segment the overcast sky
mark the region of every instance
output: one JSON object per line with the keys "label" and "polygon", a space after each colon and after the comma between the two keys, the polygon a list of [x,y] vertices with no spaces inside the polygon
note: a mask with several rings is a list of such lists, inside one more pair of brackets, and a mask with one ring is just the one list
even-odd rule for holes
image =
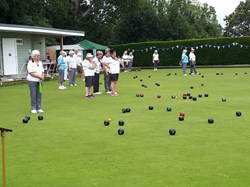
{"label": "overcast sky", "polygon": [[231,14],[239,4],[240,2],[241,1],[245,2],[245,0],[198,0],[198,1],[202,3],[206,3],[211,6],[215,7],[216,12],[217,14],[217,18],[220,24],[224,27],[225,23],[223,20],[227,14],[228,15]]}

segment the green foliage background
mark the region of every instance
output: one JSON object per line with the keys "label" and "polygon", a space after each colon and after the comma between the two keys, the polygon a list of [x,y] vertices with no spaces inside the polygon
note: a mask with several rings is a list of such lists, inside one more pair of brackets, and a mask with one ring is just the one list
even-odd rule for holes
{"label": "green foliage background", "polygon": [[[199,47],[196,51],[197,61],[197,65],[221,65],[244,64],[250,64],[250,37],[237,37],[233,38],[220,38],[198,39],[187,40],[167,41],[144,42],[140,43],[132,43],[120,45],[114,45],[110,47],[115,49],[120,56],[124,50],[134,51],[134,66],[140,67],[152,65],[152,55],[154,50],[158,49],[160,56],[160,66],[176,66],[180,60],[182,51],[181,46],[185,46],[190,51],[191,47]],[[212,45],[212,47],[205,47],[205,44]],[[214,46],[220,46],[220,50],[218,47],[214,48]],[[237,43],[237,45],[233,45],[233,43]],[[222,46],[226,46],[223,49]],[[204,46],[202,48],[199,46]],[[175,46],[179,46],[178,48]],[[147,51],[144,49],[148,49]],[[167,50],[165,49],[170,48]],[[230,45],[230,47],[227,46]],[[243,45],[243,47],[240,46]],[[174,47],[174,49],[171,48]]]}

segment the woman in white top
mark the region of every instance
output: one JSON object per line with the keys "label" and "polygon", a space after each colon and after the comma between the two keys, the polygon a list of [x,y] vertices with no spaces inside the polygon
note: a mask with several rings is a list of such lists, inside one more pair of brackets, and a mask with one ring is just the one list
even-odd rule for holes
{"label": "woman in white top", "polygon": [[109,60],[105,62],[103,62],[103,65],[107,66],[110,70],[111,89],[111,96],[118,96],[119,94],[117,92],[117,82],[119,78],[120,69],[120,65],[121,63],[117,57],[116,56],[116,51],[111,50],[110,52],[111,54],[111,58],[109,58]]}
{"label": "woman in white top", "polygon": [[125,71],[123,72],[127,72],[128,70],[129,63],[130,59],[128,53],[128,51],[124,51],[122,58],[125,68]]}
{"label": "woman in white top", "polygon": [[40,52],[37,50],[33,50],[31,54],[31,56],[32,60],[29,61],[27,67],[28,73],[27,78],[30,91],[31,108],[31,112],[34,113],[40,112],[44,112],[41,107],[41,104],[42,94],[40,91],[39,86],[43,86],[44,76],[44,70],[42,62],[40,60]]}
{"label": "woman in white top", "polygon": [[134,57],[132,52],[130,52],[129,55],[129,65],[128,70],[131,71],[133,65],[133,61]]}
{"label": "woman in white top", "polygon": [[159,63],[160,63],[160,60],[159,55],[157,50],[155,50],[153,54],[153,61],[154,67],[154,71],[156,71]]}
{"label": "woman in white top", "polygon": [[77,65],[76,58],[74,58],[74,53],[73,51],[69,51],[69,56],[67,58],[68,67],[69,81],[69,85],[72,86],[77,86],[76,82],[75,84],[76,78],[76,71]]}
{"label": "woman in white top", "polygon": [[94,71],[95,67],[95,63],[93,61],[93,55],[91,53],[87,53],[86,55],[86,59],[83,62],[83,68],[85,75],[85,91],[86,93],[85,98],[88,99],[94,98],[93,91],[92,93],[93,81],[95,72]]}
{"label": "woman in white top", "polygon": [[99,92],[99,86],[100,72],[102,68],[102,62],[103,52],[101,51],[97,51],[96,55],[97,53],[97,55],[94,59],[95,64],[96,68],[95,69],[95,73],[93,87],[93,93],[96,94],[102,94],[102,92]]}
{"label": "woman in white top", "polygon": [[195,51],[192,47],[190,54],[189,54],[190,68],[190,72],[193,76],[193,74],[197,74],[196,67],[195,68],[196,62],[196,55],[194,53]]}

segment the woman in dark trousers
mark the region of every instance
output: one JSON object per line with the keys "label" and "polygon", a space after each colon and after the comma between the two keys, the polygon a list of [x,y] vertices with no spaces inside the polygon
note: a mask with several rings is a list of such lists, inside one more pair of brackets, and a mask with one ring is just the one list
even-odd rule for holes
{"label": "woman in dark trousers", "polygon": [[100,72],[102,68],[101,65],[102,67],[102,62],[103,52],[101,51],[97,51],[97,56],[93,59],[95,63],[96,68],[95,69],[95,74],[93,84],[93,93],[96,94],[101,94],[103,93],[99,91],[99,84]]}
{"label": "woman in dark trousers", "polygon": [[28,72],[27,78],[30,91],[31,109],[31,113],[44,112],[41,106],[42,94],[40,91],[40,84],[43,85],[44,77],[44,70],[42,62],[40,60],[40,52],[37,50],[33,50],[31,54],[31,58],[32,58],[28,63],[28,64],[27,68]]}

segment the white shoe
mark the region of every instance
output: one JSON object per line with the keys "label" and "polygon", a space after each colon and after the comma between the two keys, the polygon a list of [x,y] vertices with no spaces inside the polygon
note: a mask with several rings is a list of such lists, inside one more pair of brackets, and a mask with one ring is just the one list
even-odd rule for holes
{"label": "white shoe", "polygon": [[191,73],[191,75],[194,75],[196,73]]}
{"label": "white shoe", "polygon": [[58,89],[60,90],[64,90],[65,89],[61,86],[60,85]]}
{"label": "white shoe", "polygon": [[109,94],[113,93],[110,91],[105,92],[108,94]]}
{"label": "white shoe", "polygon": [[41,109],[37,110],[37,112],[41,113],[45,112]]}
{"label": "white shoe", "polygon": [[187,76],[187,74],[182,75],[185,76]]}
{"label": "white shoe", "polygon": [[31,114],[32,112],[33,114],[38,112],[36,111],[38,110],[31,110]]}
{"label": "white shoe", "polygon": [[77,86],[77,84],[74,84],[74,86]]}
{"label": "white shoe", "polygon": [[93,94],[99,95],[103,93],[101,92],[96,92],[94,93]]}
{"label": "white shoe", "polygon": [[68,89],[66,87],[62,85],[63,90],[64,89]]}
{"label": "white shoe", "polygon": [[69,85],[73,87],[75,85],[71,84]]}

